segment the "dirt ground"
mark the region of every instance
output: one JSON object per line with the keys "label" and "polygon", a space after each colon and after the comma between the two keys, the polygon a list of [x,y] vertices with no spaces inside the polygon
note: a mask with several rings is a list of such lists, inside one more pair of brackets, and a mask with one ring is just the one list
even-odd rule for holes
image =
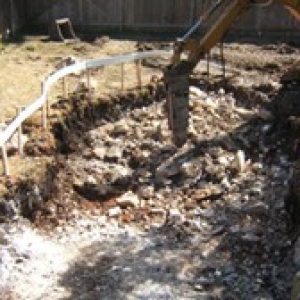
{"label": "dirt ground", "polygon": [[131,52],[135,50],[135,42],[127,41],[122,41],[112,40],[108,43],[103,44],[96,41],[92,42],[78,42],[75,44],[66,44],[59,42],[42,42],[47,37],[38,37],[34,39],[30,38],[19,44],[7,44],[1,52],[0,59],[1,77],[0,82],[1,90],[0,94],[1,104],[4,108],[1,113],[1,117],[5,120],[9,117],[14,116],[15,112],[15,107],[21,105],[27,105],[37,98],[40,94],[41,82],[44,78],[54,70],[56,65],[64,58],[72,56],[81,59],[93,58],[126,53]]}
{"label": "dirt ground", "polygon": [[[294,275],[299,267],[300,257],[298,244],[299,178],[292,175],[299,158],[299,72],[295,64],[298,60],[300,49],[285,45],[226,44],[225,48],[226,78],[221,77],[222,72],[217,49],[213,49],[208,82],[206,61],[198,65],[190,81],[198,93],[191,93],[188,143],[179,149],[172,144],[165,113],[165,92],[161,80],[147,85],[152,75],[160,75],[165,60],[148,60],[143,62],[144,86],[141,91],[136,89],[135,66],[126,66],[126,92],[120,92],[120,67],[96,71],[92,75],[97,83],[90,100],[84,87],[75,91],[73,86],[67,99],[54,99],[62,87],[53,90],[49,132],[42,132],[37,123],[27,123],[24,129],[29,138],[25,148],[26,158],[9,157],[14,170],[12,177],[3,179],[3,198],[0,202],[0,252],[0,278],[11,299],[265,299],[289,299]],[[16,102],[10,102],[3,114],[3,118],[13,117],[15,105],[28,104],[39,92],[39,79],[52,70],[54,65],[67,55],[86,58],[136,51],[137,42],[111,40],[100,47],[97,43],[80,42],[74,46],[36,40],[17,45],[7,45],[0,59],[2,67],[1,86],[12,85],[14,89],[0,89],[6,102],[17,98]],[[141,46],[145,49],[158,48],[159,44],[148,43]],[[70,78],[68,83],[75,84],[75,78]],[[34,283],[38,286],[34,290],[30,288]]]}

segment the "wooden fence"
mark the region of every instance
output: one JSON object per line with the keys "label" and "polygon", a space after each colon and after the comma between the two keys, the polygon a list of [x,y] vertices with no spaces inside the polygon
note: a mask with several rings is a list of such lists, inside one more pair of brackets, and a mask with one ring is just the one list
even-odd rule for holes
{"label": "wooden fence", "polygon": [[[66,17],[70,17],[75,26],[86,29],[99,29],[132,30],[147,29],[155,32],[158,30],[165,31],[183,29],[188,27],[212,5],[217,0],[111,0],[24,0],[14,1],[22,4],[25,12],[24,23],[37,27],[43,26],[44,28],[57,18]],[[281,5],[273,4],[272,9],[268,8],[255,8],[246,14],[246,16],[239,21],[234,28],[234,32],[263,33],[271,33],[276,32],[293,33],[297,32],[300,27]]]}
{"label": "wooden fence", "polygon": [[[24,25],[27,25],[33,28],[42,28],[45,30],[55,19],[63,17],[69,17],[78,29],[90,31],[112,29],[121,31],[126,30],[146,30],[154,32],[162,31],[169,32],[170,30],[183,31],[196,21],[216,0],[108,0],[0,0],[0,35],[3,30],[9,29],[13,33]],[[273,4],[272,8],[253,8],[242,18],[236,24],[231,32],[245,37],[252,36],[270,36],[276,34],[289,39],[299,37],[299,25],[280,4]]]}

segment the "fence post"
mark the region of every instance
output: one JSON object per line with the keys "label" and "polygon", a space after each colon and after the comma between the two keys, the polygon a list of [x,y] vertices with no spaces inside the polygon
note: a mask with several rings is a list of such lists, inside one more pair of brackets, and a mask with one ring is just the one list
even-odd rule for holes
{"label": "fence post", "polygon": [[[20,124],[20,126],[18,128],[18,151],[20,156],[23,156],[24,152],[23,154],[23,149],[22,132],[22,124]],[[23,107],[17,107],[17,116],[21,114],[23,110]]]}
{"label": "fence post", "polygon": [[141,65],[141,60],[137,60],[136,63],[136,70],[137,78],[138,88],[141,89],[142,87],[142,80]]}
{"label": "fence post", "polygon": [[4,143],[1,148],[2,148],[2,154],[3,168],[3,172],[5,176],[9,176],[10,175],[8,162],[7,151],[6,146]]}
{"label": "fence post", "polygon": [[122,63],[121,66],[121,90],[124,91],[124,63]]}

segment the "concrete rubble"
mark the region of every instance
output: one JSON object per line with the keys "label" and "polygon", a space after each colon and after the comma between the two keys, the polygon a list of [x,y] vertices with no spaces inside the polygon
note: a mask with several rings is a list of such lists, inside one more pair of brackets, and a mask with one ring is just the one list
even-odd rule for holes
{"label": "concrete rubble", "polygon": [[[291,242],[288,232],[288,213],[283,209],[288,192],[288,181],[290,169],[289,159],[283,148],[274,147],[274,143],[284,139],[284,132],[274,130],[270,132],[272,125],[271,120],[253,116],[252,119],[239,112],[239,107],[233,106],[235,101],[227,101],[227,94],[222,90],[217,93],[210,93],[210,101],[198,99],[199,95],[191,98],[191,108],[190,139],[183,148],[178,149],[172,145],[164,113],[164,103],[154,102],[144,106],[121,111],[116,121],[104,122],[85,132],[82,138],[78,140],[78,150],[68,155],[60,171],[56,176],[58,184],[58,194],[55,201],[62,201],[66,207],[80,207],[85,198],[91,201],[91,214],[105,215],[121,224],[134,224],[144,231],[158,230],[166,233],[172,241],[177,240],[178,246],[194,249],[194,255],[198,255],[199,264],[191,266],[193,275],[184,274],[181,280],[190,282],[197,299],[203,294],[210,295],[229,293],[238,299],[282,299],[291,287],[294,267],[292,261],[288,260]],[[59,220],[72,218],[72,210],[67,210],[60,215]],[[51,220],[58,218],[54,209],[54,214],[41,217]],[[171,291],[165,290],[162,295],[172,295]]]}

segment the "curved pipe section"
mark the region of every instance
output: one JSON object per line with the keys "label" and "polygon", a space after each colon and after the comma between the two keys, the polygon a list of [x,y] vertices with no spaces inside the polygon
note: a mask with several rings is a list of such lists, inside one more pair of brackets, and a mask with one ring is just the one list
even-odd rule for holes
{"label": "curved pipe section", "polygon": [[30,117],[42,107],[46,103],[47,99],[47,95],[52,85],[56,83],[60,79],[66,76],[77,72],[84,71],[90,69],[95,69],[101,67],[112,65],[118,65],[118,64],[134,62],[134,61],[147,58],[158,57],[165,55],[171,55],[171,51],[155,50],[156,51],[137,52],[129,54],[111,57],[88,60],[69,66],[63,68],[52,74],[43,81],[42,95],[31,104],[24,109],[21,114],[20,114],[6,127],[4,131],[0,133],[0,147],[2,147],[12,136],[18,128],[24,121]]}

